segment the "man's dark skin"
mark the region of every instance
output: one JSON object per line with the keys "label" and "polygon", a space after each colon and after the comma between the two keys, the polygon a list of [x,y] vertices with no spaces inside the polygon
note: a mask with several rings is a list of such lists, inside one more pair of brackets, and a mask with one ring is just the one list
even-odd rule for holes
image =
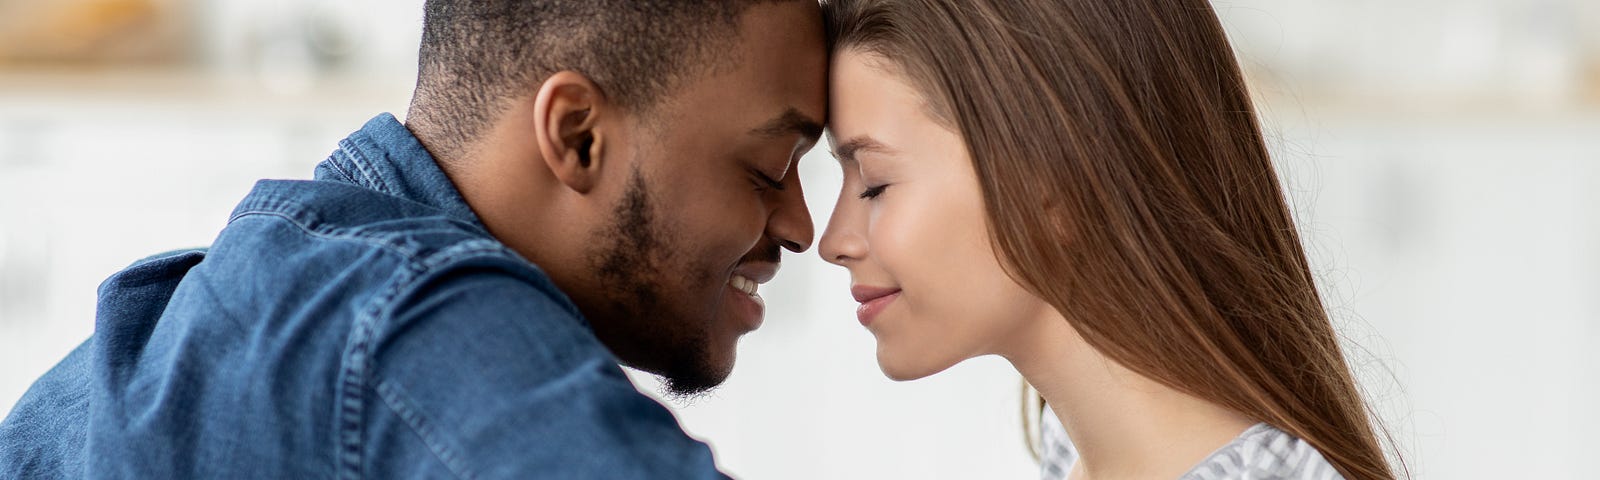
{"label": "man's dark skin", "polygon": [[601,341],[627,365],[663,376],[673,393],[692,395],[720,384],[733,368],[738,338],[759,326],[763,307],[754,299],[729,284],[736,274],[763,283],[777,272],[782,248],[798,253],[809,248],[815,234],[796,171],[796,161],[817,142],[826,113],[827,56],[819,8],[813,1],[755,5],[738,15],[738,37],[728,42],[727,63],[682,81],[661,103],[641,112],[620,107],[587,77],[574,71],[556,72],[532,90],[506,101],[503,113],[463,148],[441,153],[442,143],[408,120],[408,126],[440,161],[442,168],[493,235],[540,268],[576,303]]}

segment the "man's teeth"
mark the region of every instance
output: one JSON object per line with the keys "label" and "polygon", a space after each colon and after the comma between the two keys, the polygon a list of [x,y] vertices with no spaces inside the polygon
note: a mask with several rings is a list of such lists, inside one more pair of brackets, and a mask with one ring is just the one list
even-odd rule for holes
{"label": "man's teeth", "polygon": [[756,296],[759,284],[741,275],[733,275],[728,283],[734,288],[750,296]]}

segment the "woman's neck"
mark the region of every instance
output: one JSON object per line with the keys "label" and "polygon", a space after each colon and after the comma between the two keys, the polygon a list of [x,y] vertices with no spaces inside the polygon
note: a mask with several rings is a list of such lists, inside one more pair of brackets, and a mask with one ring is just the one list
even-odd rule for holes
{"label": "woman's neck", "polygon": [[1178,391],[1125,368],[1089,346],[1061,316],[1051,308],[1049,315],[1002,353],[1041,394],[1061,422],[1080,456],[1071,473],[1073,479],[1151,478],[1177,478],[1255,423],[1243,415]]}

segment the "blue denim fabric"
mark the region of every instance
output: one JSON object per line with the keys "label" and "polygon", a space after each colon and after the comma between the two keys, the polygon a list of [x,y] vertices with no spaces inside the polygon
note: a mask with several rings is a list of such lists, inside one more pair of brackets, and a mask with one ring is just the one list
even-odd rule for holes
{"label": "blue denim fabric", "polygon": [[315,181],[263,181],[242,201],[210,249],[176,252],[146,259],[110,277],[100,288],[95,335],[37,381],[0,426],[0,478],[700,478],[719,478],[709,447],[686,436],[668,410],[637,391],[567,297],[539,270],[490,236],[431,157],[402,124],[385,113],[348,138],[316,170]]}

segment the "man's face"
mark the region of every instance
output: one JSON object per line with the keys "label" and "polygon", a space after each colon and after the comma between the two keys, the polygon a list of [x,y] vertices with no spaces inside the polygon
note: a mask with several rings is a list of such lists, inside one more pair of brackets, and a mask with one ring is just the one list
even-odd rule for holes
{"label": "man's face", "polygon": [[809,1],[752,6],[739,16],[738,37],[729,44],[736,61],[690,81],[647,116],[636,120],[630,148],[634,152],[624,195],[616,202],[613,221],[593,231],[586,256],[602,290],[599,318],[591,318],[598,337],[627,364],[665,377],[669,390],[684,396],[720,385],[733,368],[738,338],[760,326],[765,306],[754,290],[777,272],[781,249],[802,252],[812,243],[813,226],[802,196],[795,163],[817,142],[826,108],[827,57],[817,5]]}

